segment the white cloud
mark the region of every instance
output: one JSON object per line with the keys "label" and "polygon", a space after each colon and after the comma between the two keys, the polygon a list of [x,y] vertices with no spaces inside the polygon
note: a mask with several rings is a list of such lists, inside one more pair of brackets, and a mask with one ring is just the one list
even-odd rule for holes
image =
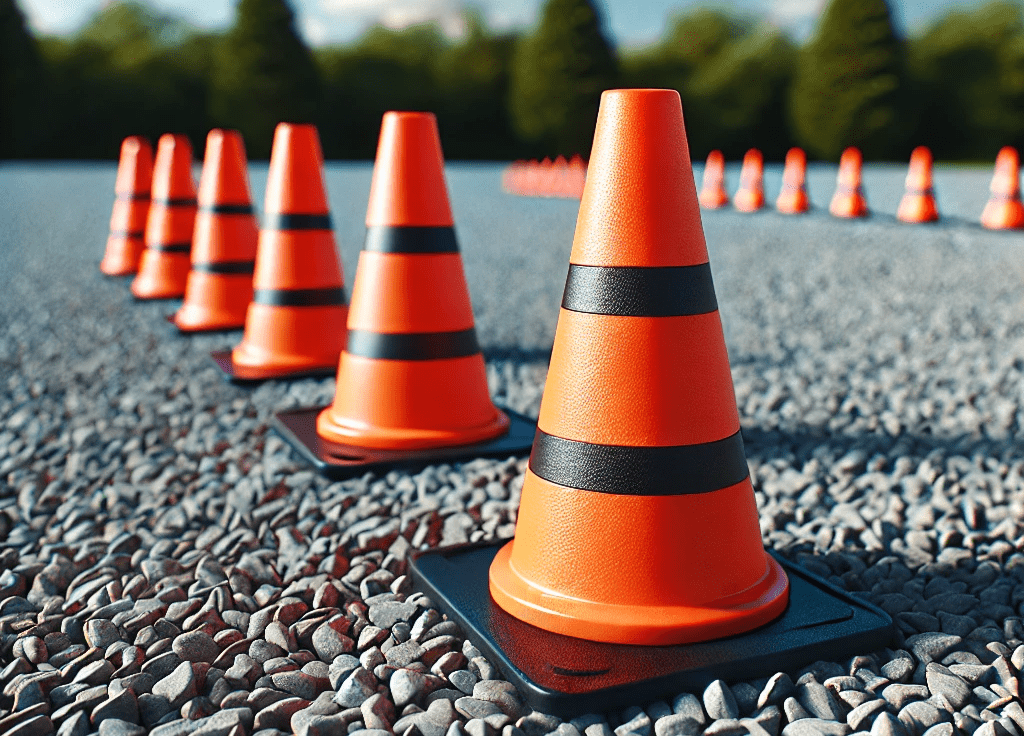
{"label": "white cloud", "polygon": [[799,39],[805,38],[811,33],[815,21],[820,14],[824,6],[824,0],[770,0],[767,8],[769,20],[779,26],[788,30]]}
{"label": "white cloud", "polygon": [[329,37],[329,31],[327,26],[323,21],[316,17],[311,15],[303,15],[300,20],[302,34],[307,44],[314,46],[322,45],[328,41]]}

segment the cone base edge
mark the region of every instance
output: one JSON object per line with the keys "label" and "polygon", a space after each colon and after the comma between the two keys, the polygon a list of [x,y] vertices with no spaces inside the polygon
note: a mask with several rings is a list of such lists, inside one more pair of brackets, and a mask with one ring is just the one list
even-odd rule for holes
{"label": "cone base edge", "polygon": [[232,350],[220,350],[210,352],[210,357],[222,372],[225,379],[233,383],[245,384],[250,383],[257,383],[269,380],[294,380],[304,378],[324,378],[334,376],[336,369],[336,364],[307,367],[283,367],[279,366],[261,367],[254,367],[236,364],[232,357]]}
{"label": "cone base edge", "polygon": [[327,407],[317,416],[316,429],[321,439],[338,444],[355,446],[378,450],[428,450],[440,447],[450,447],[477,444],[497,438],[508,431],[510,424],[508,416],[500,410],[495,409],[495,416],[486,424],[457,431],[435,431],[424,429],[378,428],[352,425],[334,416],[332,407]]}

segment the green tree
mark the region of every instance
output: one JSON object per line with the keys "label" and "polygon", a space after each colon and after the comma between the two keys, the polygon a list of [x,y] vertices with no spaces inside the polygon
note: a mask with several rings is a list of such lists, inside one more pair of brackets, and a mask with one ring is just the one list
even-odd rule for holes
{"label": "green tree", "polygon": [[40,98],[37,92],[43,72],[43,66],[35,40],[25,27],[25,19],[14,0],[0,0],[0,158],[24,158],[36,153],[38,125],[41,121]]}
{"label": "green tree", "polygon": [[539,24],[534,33],[519,44],[513,61],[510,96],[512,117],[519,134],[540,152],[547,154],[589,154],[601,93],[617,82],[617,63],[612,48],[602,32],[601,20],[591,0],[548,0],[543,9]]}
{"label": "green tree", "polygon": [[902,154],[908,131],[904,53],[902,43],[893,30],[890,9],[886,0],[831,0],[821,17],[813,37],[800,53],[791,92],[790,107],[797,140],[814,155],[835,160],[846,146],[857,145],[868,159]]}
{"label": "green tree", "polygon": [[251,157],[269,156],[275,125],[279,122],[313,122],[317,120],[322,89],[320,76],[311,53],[296,31],[293,12],[286,0],[240,0],[234,24],[223,40],[215,58],[211,112],[218,123],[241,130]]}

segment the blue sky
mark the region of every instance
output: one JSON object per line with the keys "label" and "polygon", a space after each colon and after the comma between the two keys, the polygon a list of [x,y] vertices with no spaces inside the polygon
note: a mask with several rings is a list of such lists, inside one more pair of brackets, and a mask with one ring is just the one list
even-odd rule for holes
{"label": "blue sky", "polygon": [[[494,28],[520,27],[532,24],[544,0],[291,0],[298,14],[300,27],[308,42],[315,45],[353,40],[370,24],[380,22],[395,28],[426,20],[437,19],[450,34],[457,35],[460,27],[460,9],[467,6],[477,7]],[[662,34],[668,18],[676,11],[698,4],[698,0],[596,0],[603,6],[608,30],[619,45],[640,45],[656,39]],[[765,17],[800,39],[808,35],[825,0],[719,0],[711,5]],[[35,32],[64,34],[78,27],[110,0],[17,0]],[[178,15],[203,28],[218,29],[230,25],[237,0],[149,0],[149,5],[159,11]],[[949,9],[981,4],[982,0],[890,0],[899,26],[910,32],[918,30]]]}

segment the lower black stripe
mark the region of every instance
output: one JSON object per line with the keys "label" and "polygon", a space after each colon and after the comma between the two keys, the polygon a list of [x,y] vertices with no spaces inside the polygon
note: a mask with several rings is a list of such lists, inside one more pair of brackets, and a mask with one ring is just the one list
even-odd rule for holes
{"label": "lower black stripe", "polygon": [[373,359],[392,360],[434,360],[458,358],[474,355],[480,352],[474,327],[464,331],[425,333],[379,333],[360,330],[349,330],[346,351],[352,355]]}
{"label": "lower black stripe", "polygon": [[934,196],[934,189],[930,187],[925,189],[913,188],[907,188],[907,194],[918,195]]}
{"label": "lower black stripe", "polygon": [[994,201],[998,202],[1003,201],[1017,202],[1021,201],[1021,197],[1019,193],[1011,195],[1001,194],[992,194],[989,201]]}
{"label": "lower black stripe", "polygon": [[110,233],[110,237],[119,238],[144,238],[144,231],[113,231],[113,229]]}
{"label": "lower black stripe", "polygon": [[656,317],[683,316],[705,314],[718,309],[709,263],[692,266],[651,268],[637,267],[606,267],[570,265],[562,302],[563,309],[579,312],[621,316]]}
{"label": "lower black stripe", "polygon": [[192,270],[206,273],[222,275],[237,275],[252,274],[254,269],[255,263],[251,261],[243,262],[194,263],[190,266]]}
{"label": "lower black stripe", "polygon": [[453,227],[413,227],[375,226],[368,228],[364,245],[364,251],[386,253],[459,253],[459,250]]}
{"label": "lower black stripe", "polygon": [[199,212],[210,214],[231,215],[249,215],[253,213],[253,209],[251,204],[217,204],[213,205],[203,205],[199,207]]}
{"label": "lower black stripe", "polygon": [[147,249],[155,251],[171,253],[189,253],[191,250],[191,243],[172,243],[166,244],[161,243],[157,244],[146,244]]}
{"label": "lower black stripe", "polygon": [[197,202],[195,198],[180,198],[176,199],[172,198],[152,198],[152,204],[156,205],[160,205],[168,207],[174,207],[179,206],[183,207],[188,206],[196,206]]}
{"label": "lower black stripe", "polygon": [[151,201],[150,193],[116,193],[116,199],[124,201],[130,201],[147,202]]}
{"label": "lower black stripe", "polygon": [[663,496],[708,493],[734,485],[745,479],[749,473],[740,432],[719,441],[695,445],[660,447],[639,447],[600,445],[555,437],[537,429],[530,460],[530,468],[536,475],[560,486],[609,494]]}
{"label": "lower black stripe", "polygon": [[332,223],[330,214],[302,214],[266,213],[263,228],[269,230],[332,230]]}
{"label": "lower black stripe", "polygon": [[345,292],[343,287],[332,288],[291,290],[283,289],[258,289],[254,292],[253,303],[270,306],[298,307],[335,306],[345,304]]}

